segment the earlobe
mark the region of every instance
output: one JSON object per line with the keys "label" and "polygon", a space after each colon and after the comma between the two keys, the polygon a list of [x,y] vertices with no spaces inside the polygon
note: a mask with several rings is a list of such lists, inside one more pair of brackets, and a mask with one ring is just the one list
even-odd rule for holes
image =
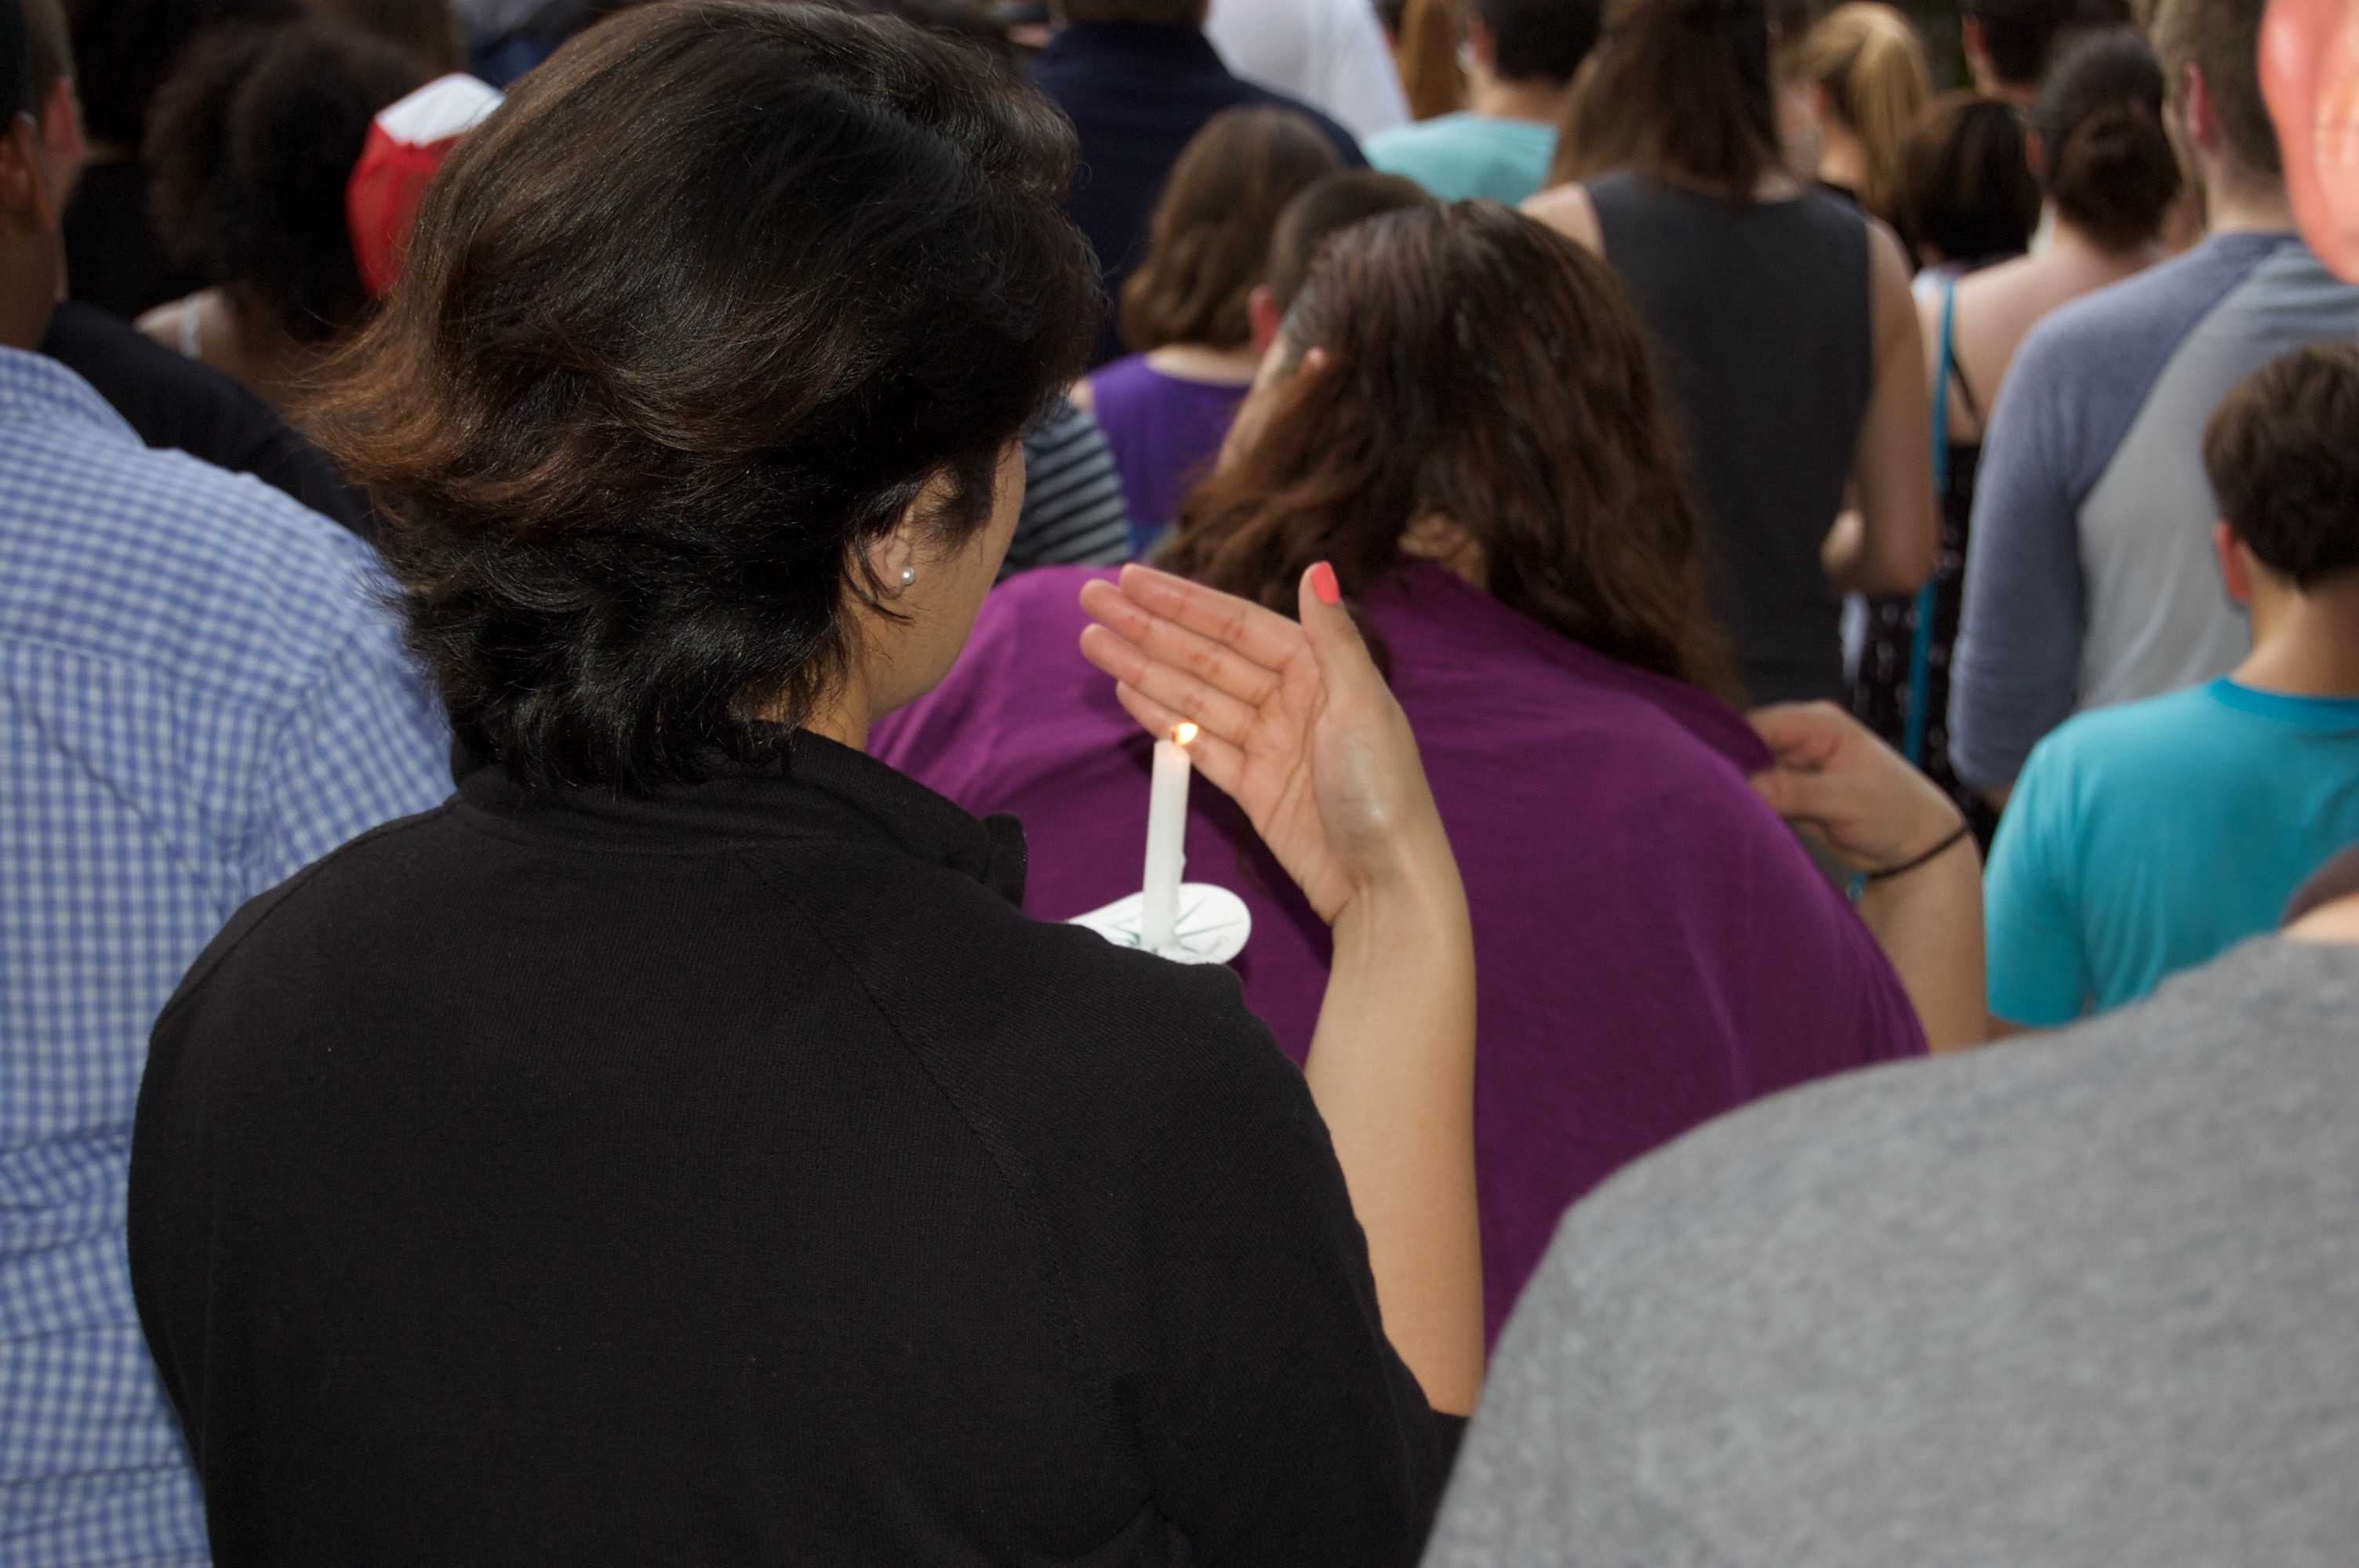
{"label": "earlobe", "polygon": [[1274,294],[1266,285],[1256,285],[1248,297],[1248,315],[1252,351],[1257,360],[1266,355],[1277,336],[1281,321]]}
{"label": "earlobe", "polygon": [[2236,605],[2249,605],[2252,596],[2251,574],[2242,544],[2231,524],[2223,520],[2214,524],[2213,544],[2224,589],[2230,600]]}

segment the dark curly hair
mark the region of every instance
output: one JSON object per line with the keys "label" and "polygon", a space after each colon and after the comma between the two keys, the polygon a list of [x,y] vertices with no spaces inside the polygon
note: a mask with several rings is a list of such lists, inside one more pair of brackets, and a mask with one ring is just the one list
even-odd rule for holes
{"label": "dark curly hair", "polygon": [[2350,438],[2359,416],[2359,346],[2338,343],[2308,346],[2280,358],[2251,375],[2229,395],[2209,421],[2204,442],[2204,463],[2222,514],[2264,566],[2306,591],[2359,570],[2359,530],[2351,523],[2350,498],[2359,484],[2359,452]]}
{"label": "dark curly hair", "polygon": [[427,81],[431,69],[412,55],[355,29],[326,22],[306,21],[279,27],[228,29],[201,41],[158,97],[143,159],[151,175],[150,203],[158,233],[178,265],[220,281],[234,299],[300,343],[326,342],[348,335],[373,309],[352,250],[345,190],[375,114]]}
{"label": "dark curly hair", "polygon": [[988,520],[998,463],[1023,428],[1085,365],[1103,308],[1088,245],[1061,210],[1078,155],[1070,122],[1013,71],[906,24],[819,5],[680,0],[618,14],[564,47],[461,145],[423,201],[411,262],[383,315],[333,367],[311,427],[378,500],[410,642],[435,676],[460,741],[523,783],[635,789],[705,775],[718,752],[751,763],[780,757],[787,726],[805,719],[842,676],[861,604],[880,601],[865,554],[926,495],[947,496],[928,520],[949,544]]}
{"label": "dark curly hair", "polygon": [[1283,339],[1295,357],[1323,348],[1334,362],[1282,388],[1251,444],[1190,495],[1159,563],[1172,571],[1291,614],[1301,571],[1327,559],[1351,595],[1403,563],[1402,535],[1421,518],[1448,518],[1481,545],[1491,595],[1552,631],[1611,657],[1728,696],[1734,688],[1731,660],[1704,594],[1698,519],[1641,322],[1607,264],[1550,229],[1494,202],[1459,202],[1390,211],[1340,231],[1322,244],[1288,317]]}

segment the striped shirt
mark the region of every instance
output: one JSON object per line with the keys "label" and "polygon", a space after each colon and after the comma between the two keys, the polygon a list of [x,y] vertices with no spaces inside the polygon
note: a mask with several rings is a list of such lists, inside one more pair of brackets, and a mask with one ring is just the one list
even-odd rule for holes
{"label": "striped shirt", "polygon": [[1109,565],[1127,559],[1130,550],[1130,526],[1118,472],[1107,440],[1090,414],[1064,400],[1023,440],[1027,485],[1020,519],[1000,575],[1004,577],[1049,565]]}

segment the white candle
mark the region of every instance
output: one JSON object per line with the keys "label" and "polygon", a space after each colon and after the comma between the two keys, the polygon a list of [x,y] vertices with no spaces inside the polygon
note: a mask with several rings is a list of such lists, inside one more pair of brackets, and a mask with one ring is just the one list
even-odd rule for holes
{"label": "white candle", "polygon": [[1188,747],[1199,732],[1196,724],[1184,722],[1176,727],[1171,739],[1155,745],[1146,855],[1140,945],[1149,952],[1164,952],[1174,945],[1179,892],[1185,860],[1184,849],[1188,795],[1192,770]]}

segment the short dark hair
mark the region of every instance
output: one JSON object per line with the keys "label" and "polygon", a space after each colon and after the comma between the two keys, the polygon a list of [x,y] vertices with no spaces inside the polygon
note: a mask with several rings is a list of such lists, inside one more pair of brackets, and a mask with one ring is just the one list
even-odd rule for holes
{"label": "short dark hair", "polygon": [[406,50],[426,64],[436,76],[458,72],[465,69],[467,53],[464,35],[450,0],[308,0],[317,16],[346,25]]}
{"label": "short dark hair", "polygon": [[191,44],[217,27],[288,21],[301,15],[300,0],[66,0],[71,55],[79,69],[77,86],[88,134],[93,141],[136,150],[144,144],[150,104]]}
{"label": "short dark hair", "polygon": [[0,0],[0,124],[33,109],[36,103],[30,42],[25,0]]}
{"label": "short dark hair", "polygon": [[1264,281],[1280,312],[1291,308],[1323,242],[1333,234],[1382,213],[1425,205],[1433,199],[1423,188],[1406,177],[1370,169],[1346,169],[1326,176],[1299,193],[1281,213],[1272,233]]}
{"label": "short dark hair", "polygon": [[2225,398],[2208,426],[2204,444],[2205,466],[2223,515],[2264,567],[2306,590],[2359,567],[2359,520],[2354,520],[2353,497],[2359,494],[2359,445],[2352,438],[2359,427],[2359,344],[2314,344],[2281,357],[2247,378]]}
{"label": "short dark hair", "polygon": [[2173,103],[2182,100],[2188,67],[2199,68],[2218,115],[2228,158],[2242,174],[2270,180],[2283,179],[2282,155],[2258,78],[2259,34],[2267,0],[2164,0],[2153,22],[2154,47],[2163,65]]}
{"label": "short dark hair", "polygon": [[1602,29],[1603,0],[1473,0],[1473,10],[1493,38],[1495,72],[1503,80],[1570,82],[1596,45]]}
{"label": "short dark hair", "polygon": [[2060,217],[2108,250],[2125,251],[2150,243],[2159,234],[2183,187],[2183,171],[2162,119],[2167,87],[2160,65],[2143,34],[2130,27],[2086,36],[2068,47],[2050,71],[2031,117],[2045,151],[2045,184]]}
{"label": "short dark hair", "polygon": [[201,41],[158,95],[143,158],[150,173],[150,206],[161,241],[179,264],[220,282],[236,300],[300,343],[320,343],[347,335],[374,309],[353,250],[346,202],[348,182],[376,114],[429,79],[428,64],[388,43],[341,24],[308,20],[277,27],[225,29]]}
{"label": "short dark hair", "polygon": [[964,42],[1012,65],[1016,59],[1015,47],[1008,27],[977,0],[835,0],[848,9],[897,17],[924,30]]}
{"label": "short dark hair", "polygon": [[2075,31],[2115,27],[2131,21],[2125,0],[1962,0],[1961,15],[1976,20],[1993,72],[2003,85],[2023,90],[2041,83],[2061,44]]}
{"label": "short dark hair", "polygon": [[1936,100],[1903,146],[1900,201],[1904,228],[1914,243],[1932,247],[1945,262],[1976,265],[2027,252],[2040,218],[2043,195],[2028,164],[2027,141],[2019,114],[2006,100],[1962,92]]}
{"label": "short dark hair", "polygon": [[1287,205],[1310,184],[1343,167],[1340,155],[1314,124],[1291,109],[1241,106],[1215,114],[1188,144],[1172,168],[1150,221],[1145,258],[1122,287],[1119,322],[1125,344],[1139,352],[1182,341],[1236,349],[1250,340],[1249,297],[1262,279],[1274,228]]}
{"label": "short dark hair", "polygon": [[410,261],[383,316],[343,357],[314,411],[312,428],[378,501],[410,643],[435,678],[459,741],[518,780],[635,789],[705,775],[716,756],[770,762],[844,673],[863,603],[883,602],[864,553],[923,501],[942,540],[961,543],[990,518],[999,463],[1023,429],[1085,366],[1103,316],[1093,254],[1062,209],[1078,156],[1070,122],[1015,72],[908,25],[813,5],[675,0],[615,15],[562,48],[460,145],[424,199]]}

